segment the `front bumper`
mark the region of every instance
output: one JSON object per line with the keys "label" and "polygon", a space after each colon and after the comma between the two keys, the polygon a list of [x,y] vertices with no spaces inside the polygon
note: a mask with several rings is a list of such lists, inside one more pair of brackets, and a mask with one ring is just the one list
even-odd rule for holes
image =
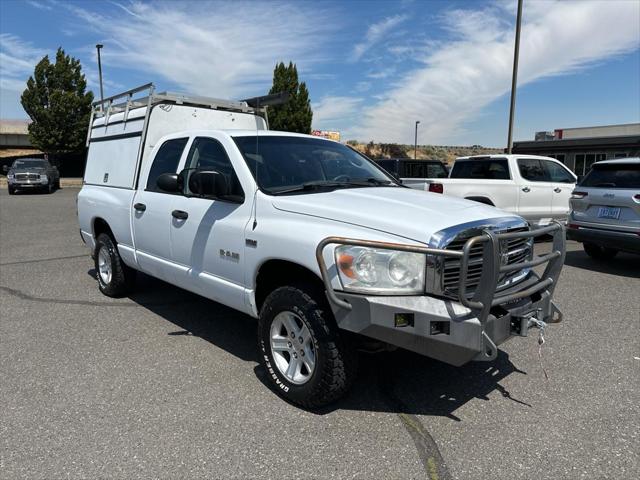
{"label": "front bumper", "polygon": [[[497,346],[514,336],[526,336],[530,319],[542,320],[547,323],[556,323],[562,320],[562,315],[551,299],[564,261],[565,251],[565,233],[562,225],[555,223],[550,226],[526,232],[496,234],[490,230],[468,240],[462,252],[331,237],[320,242],[316,254],[329,300],[339,327],[458,366],[473,360],[494,360],[497,356]],[[323,255],[324,248],[330,244],[343,244],[371,246],[375,243],[376,248],[400,249],[433,255],[460,257],[460,284],[458,300],[423,296],[373,296],[353,294],[333,290]],[[553,234],[553,251],[529,261],[508,265],[500,265],[500,241],[509,239],[543,236]],[[483,241],[486,255],[479,288],[471,295],[466,293],[467,266],[471,246]],[[496,292],[500,276],[507,271],[534,267],[547,264],[542,276],[532,272],[521,282],[506,290]]]}
{"label": "front bumper", "polygon": [[572,228],[567,229],[567,238],[580,242],[593,243],[600,246],[635,253],[640,253],[640,233],[626,232],[615,230],[585,226],[576,224],[572,224]]}
{"label": "front bumper", "polygon": [[14,180],[12,181],[8,181],[8,185],[14,188],[40,188],[45,187],[49,184],[47,180],[24,180],[18,181]]}

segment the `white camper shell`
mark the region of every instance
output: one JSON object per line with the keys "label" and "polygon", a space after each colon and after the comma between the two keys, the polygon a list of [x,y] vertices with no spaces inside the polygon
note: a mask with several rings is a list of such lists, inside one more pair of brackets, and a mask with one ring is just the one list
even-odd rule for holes
{"label": "white camper shell", "polygon": [[250,106],[251,101],[232,101],[186,95],[168,92],[154,93],[154,85],[151,83],[93,103],[87,142],[88,154],[83,184],[131,189],[135,188],[140,166],[149,155],[160,138],[177,131],[196,130],[268,130],[266,107]]}

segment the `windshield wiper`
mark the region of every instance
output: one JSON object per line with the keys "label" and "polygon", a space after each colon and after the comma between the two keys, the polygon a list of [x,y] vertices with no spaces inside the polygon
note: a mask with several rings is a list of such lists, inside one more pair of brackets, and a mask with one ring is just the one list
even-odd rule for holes
{"label": "windshield wiper", "polygon": [[391,181],[379,180],[372,177],[371,178],[359,179],[352,181],[311,181],[287,188],[275,190],[270,190],[270,193],[275,195],[306,191],[311,191],[326,188],[334,188],[365,187],[395,185]]}
{"label": "windshield wiper", "polygon": [[337,182],[315,181],[310,181],[302,184],[286,188],[275,190],[269,190],[269,192],[275,195],[304,191],[308,191],[317,190],[324,188],[334,188],[346,185],[346,182]]}

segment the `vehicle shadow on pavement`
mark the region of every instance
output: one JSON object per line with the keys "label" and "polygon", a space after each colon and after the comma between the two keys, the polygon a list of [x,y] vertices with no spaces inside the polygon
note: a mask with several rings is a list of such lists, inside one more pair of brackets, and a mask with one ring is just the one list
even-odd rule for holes
{"label": "vehicle shadow on pavement", "polygon": [[597,260],[590,257],[581,249],[566,252],[565,265],[595,272],[627,277],[630,278],[640,278],[640,255],[636,255],[620,252],[617,256],[610,260]]}
{"label": "vehicle shadow on pavement", "polygon": [[532,406],[511,395],[499,382],[506,377],[514,373],[526,374],[513,364],[506,353],[500,351],[496,360],[492,362],[473,362],[461,367],[456,367],[404,350],[372,355],[366,354],[361,355],[359,376],[350,394],[341,401],[320,413],[325,413],[338,409],[386,411],[387,412],[423,415],[444,416],[456,421],[461,421],[453,412],[473,399],[489,400],[488,395],[497,390],[502,396],[527,407]]}
{"label": "vehicle shadow on pavement", "polygon": [[[502,396],[527,407],[531,406],[514,396],[498,383],[512,373],[526,374],[513,364],[506,353],[500,351],[496,360],[492,362],[473,362],[461,367],[456,367],[401,349],[395,351],[375,354],[363,353],[359,355],[359,374],[352,388],[345,398],[329,406],[312,412],[321,416],[340,409],[426,415],[444,416],[459,421],[454,412],[463,405],[473,399],[489,400],[488,395],[497,390]],[[193,335],[203,339],[244,361],[256,363],[254,371],[258,380],[275,394],[267,378],[267,373],[260,364],[256,338],[257,326],[255,319],[202,297],[143,274],[139,274],[135,292],[128,298],[177,326],[178,330],[168,332],[172,336]],[[95,271],[90,269],[89,274],[95,277]]]}

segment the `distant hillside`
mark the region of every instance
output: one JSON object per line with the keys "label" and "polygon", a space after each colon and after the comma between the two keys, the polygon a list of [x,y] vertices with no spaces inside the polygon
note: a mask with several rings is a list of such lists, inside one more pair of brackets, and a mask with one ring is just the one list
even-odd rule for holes
{"label": "distant hillside", "polygon": [[[445,163],[452,163],[456,157],[475,155],[503,153],[503,149],[497,148],[489,148],[478,145],[468,146],[448,146],[418,145],[417,154],[417,159],[437,159]],[[346,143],[373,159],[386,158],[414,158],[414,145],[389,144],[383,143],[379,144],[371,142],[364,144],[351,140]]]}

